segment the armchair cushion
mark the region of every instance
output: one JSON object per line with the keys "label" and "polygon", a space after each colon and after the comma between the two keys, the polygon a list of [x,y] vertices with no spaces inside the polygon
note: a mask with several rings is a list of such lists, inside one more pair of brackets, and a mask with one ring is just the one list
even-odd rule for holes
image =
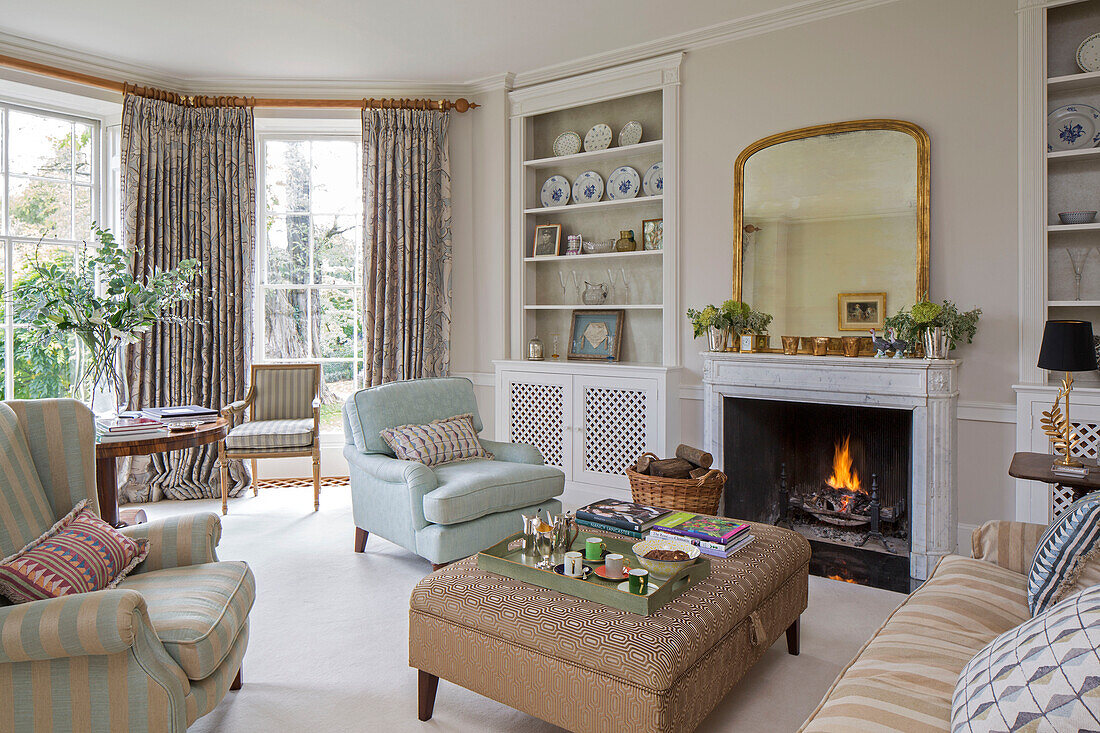
{"label": "armchair cushion", "polygon": [[474,458],[493,458],[492,454],[487,452],[482,446],[473,427],[471,414],[464,414],[433,421],[423,425],[409,425],[383,429],[380,434],[394,452],[397,459],[416,461],[430,466]]}
{"label": "armchair cushion", "polygon": [[120,588],[139,592],[145,599],[151,623],[164,647],[191,680],[201,680],[214,672],[230,652],[255,600],[255,580],[247,564],[239,561],[224,561],[153,571],[131,576],[120,584]]}
{"label": "armchair cushion", "polygon": [[215,551],[221,536],[221,526],[219,516],[210,512],[203,512],[176,516],[123,527],[119,531],[123,534],[134,539],[147,539],[149,550],[144,560],[133,571],[139,573],[166,568],[192,565],[219,561]]}
{"label": "armchair cushion", "polygon": [[1095,492],[1076,501],[1057,519],[1048,527],[1037,547],[1028,575],[1028,600],[1032,615],[1036,616],[1075,590],[1080,574],[1091,562],[1100,561],[1100,492]]}
{"label": "armchair cushion", "polygon": [[246,422],[232,429],[226,437],[226,448],[232,450],[262,450],[272,448],[307,448],[312,446],[314,438],[314,420],[310,419],[285,419],[257,420]]}
{"label": "armchair cushion", "polygon": [[564,489],[564,474],[558,469],[550,466],[477,459],[432,467],[439,486],[423,497],[424,517],[431,523],[445,525],[466,522],[486,515],[530,506],[560,495]]}
{"label": "armchair cushion", "polygon": [[253,375],[252,393],[253,397],[252,416],[255,420],[263,421],[278,419],[300,419],[313,418],[313,402],[318,393],[318,381],[320,369],[318,365],[301,365],[301,367],[257,365]]}

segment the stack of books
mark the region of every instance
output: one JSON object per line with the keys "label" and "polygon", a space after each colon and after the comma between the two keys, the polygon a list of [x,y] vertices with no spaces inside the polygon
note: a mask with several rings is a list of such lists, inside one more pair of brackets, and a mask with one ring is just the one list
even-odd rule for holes
{"label": "stack of books", "polygon": [[168,434],[165,423],[157,419],[145,417],[119,417],[117,418],[96,418],[96,425],[98,441],[102,443],[155,438],[164,436]]}
{"label": "stack of books", "polygon": [[670,510],[642,505],[620,500],[608,498],[586,505],[576,511],[576,524],[634,539],[645,539],[645,534],[661,517],[670,514]]}
{"label": "stack of books", "polygon": [[649,531],[649,537],[656,538],[685,541],[699,548],[701,553],[722,558],[727,558],[750,543],[755,538],[749,532],[749,525],[732,519],[694,514],[686,512],[675,512],[657,521]]}
{"label": "stack of books", "polygon": [[162,421],[166,425],[185,422],[206,423],[215,422],[220,414],[216,410],[195,405],[186,405],[184,406],[150,407],[141,411],[143,416]]}

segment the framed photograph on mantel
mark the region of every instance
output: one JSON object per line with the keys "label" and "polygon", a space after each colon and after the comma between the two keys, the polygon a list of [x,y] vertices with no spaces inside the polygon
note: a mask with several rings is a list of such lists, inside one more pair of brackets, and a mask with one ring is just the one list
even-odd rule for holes
{"label": "framed photograph on mantel", "polygon": [[536,226],[533,243],[532,254],[533,257],[554,257],[559,255],[560,251],[560,247],[561,225],[555,224],[545,224]]}
{"label": "framed photograph on mantel", "polygon": [[618,361],[619,357],[623,323],[625,311],[620,308],[607,310],[573,310],[567,359],[584,360]]}
{"label": "framed photograph on mantel", "polygon": [[886,316],[886,293],[839,293],[838,298],[838,331],[866,331],[870,329],[883,329]]}

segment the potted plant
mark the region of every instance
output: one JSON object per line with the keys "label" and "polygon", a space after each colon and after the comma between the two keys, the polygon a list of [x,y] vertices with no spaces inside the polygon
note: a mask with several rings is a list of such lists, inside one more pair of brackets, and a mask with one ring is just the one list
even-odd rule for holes
{"label": "potted plant", "polygon": [[734,340],[740,344],[741,351],[747,352],[760,351],[767,348],[767,329],[774,316],[754,309],[746,303],[740,301],[728,300],[722,305],[721,310],[728,315],[730,323],[729,327]]}
{"label": "potted plant", "polygon": [[926,298],[915,304],[908,312],[903,310],[885,321],[886,328],[897,328],[899,336],[913,344],[919,339],[923,341],[927,358],[943,359],[962,342],[971,343],[976,333],[978,321],[982,311],[979,307],[964,312],[959,310],[955,303],[946,299],[941,303],[930,302]]}
{"label": "potted plant", "polygon": [[707,305],[702,310],[688,309],[687,315],[692,324],[694,336],[697,338],[705,334],[708,336],[708,346],[710,351],[720,352],[726,350],[729,336],[730,320],[728,314],[713,305]]}

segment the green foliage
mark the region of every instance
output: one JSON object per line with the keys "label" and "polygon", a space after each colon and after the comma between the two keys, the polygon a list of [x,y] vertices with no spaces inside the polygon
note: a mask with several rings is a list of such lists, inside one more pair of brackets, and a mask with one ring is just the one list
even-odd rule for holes
{"label": "green foliage", "polygon": [[705,334],[708,328],[729,329],[736,335],[743,333],[764,334],[773,318],[772,315],[755,310],[746,303],[730,299],[724,302],[721,306],[707,305],[700,311],[689,309],[686,314],[692,323],[695,337],[699,337]]}
{"label": "green foliage", "polygon": [[932,324],[942,311],[942,305],[925,300],[915,304],[911,310],[911,315],[913,322],[922,326]]}
{"label": "green foliage", "polygon": [[885,320],[885,327],[896,329],[900,338],[904,339],[914,344],[922,338],[925,331],[938,327],[944,328],[948,334],[949,349],[954,350],[961,342],[971,343],[976,334],[977,326],[982,311],[979,307],[963,312],[959,310],[955,303],[946,299],[941,303],[934,303],[925,299],[917,303],[908,311],[902,309],[896,314]]}
{"label": "green foliage", "polygon": [[730,326],[728,315],[713,305],[707,305],[700,311],[693,309],[688,309],[687,315],[692,324],[694,336],[697,338],[705,334],[710,327],[721,329]]}

